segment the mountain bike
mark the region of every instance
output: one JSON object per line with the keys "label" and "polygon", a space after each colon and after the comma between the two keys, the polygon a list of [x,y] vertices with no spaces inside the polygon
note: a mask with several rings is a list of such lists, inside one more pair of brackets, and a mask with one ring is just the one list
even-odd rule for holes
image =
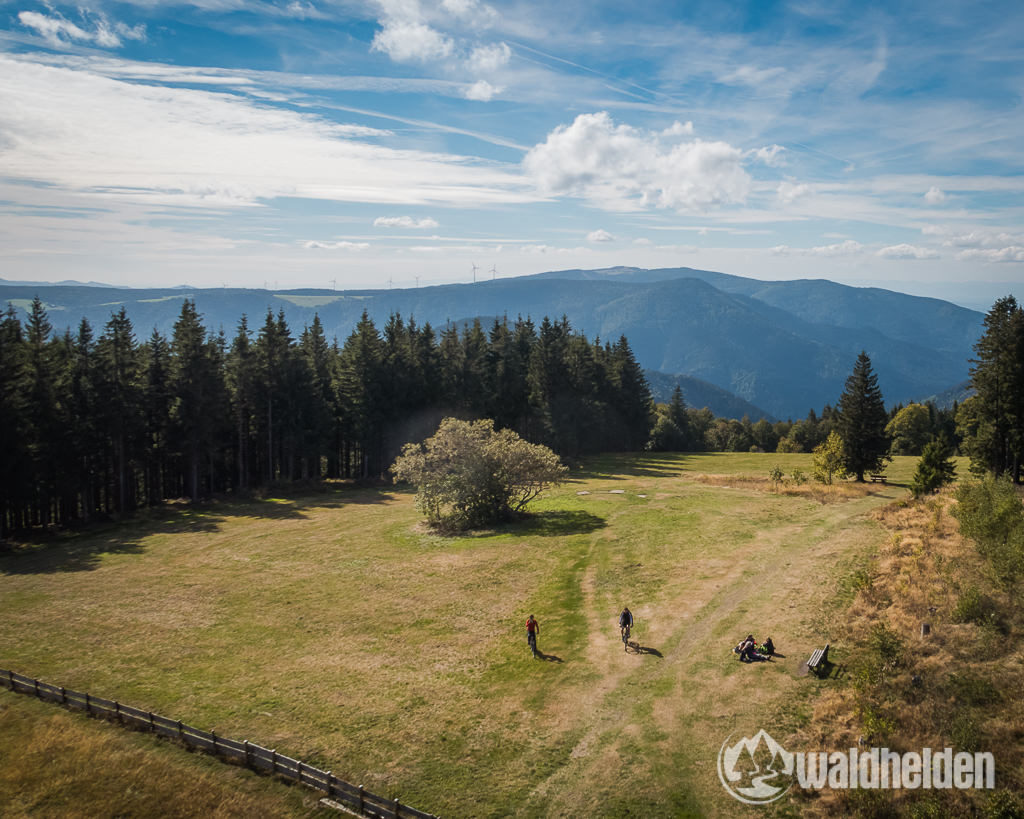
{"label": "mountain bike", "polygon": [[538,654],[537,645],[536,632],[528,632],[528,643],[532,653],[532,657],[536,658]]}
{"label": "mountain bike", "polygon": [[631,628],[628,624],[621,629],[622,635],[622,641],[624,645],[624,651],[628,652],[629,648],[629,640]]}

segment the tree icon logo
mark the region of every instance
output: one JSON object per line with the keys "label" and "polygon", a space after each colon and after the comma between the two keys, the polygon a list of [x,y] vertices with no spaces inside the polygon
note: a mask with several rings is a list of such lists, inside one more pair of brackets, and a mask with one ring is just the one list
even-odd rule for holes
{"label": "tree icon logo", "polygon": [[786,750],[762,729],[752,738],[744,738],[732,745],[728,745],[732,735],[723,743],[718,756],[718,772],[720,780],[727,791],[740,802],[753,805],[767,804],[781,798],[793,784],[794,768],[794,755]]}

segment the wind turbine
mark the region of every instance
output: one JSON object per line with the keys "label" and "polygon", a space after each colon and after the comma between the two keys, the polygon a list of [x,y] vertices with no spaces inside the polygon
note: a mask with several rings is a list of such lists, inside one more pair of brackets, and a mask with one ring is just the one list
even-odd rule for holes
{"label": "wind turbine", "polygon": [[477,282],[476,281],[476,275],[478,268],[475,262],[472,266],[472,271],[473,283]]}
{"label": "wind turbine", "polygon": [[419,285],[420,276],[416,275],[418,276],[415,276],[416,286],[418,289]]}
{"label": "wind turbine", "polygon": [[336,279],[332,279],[332,290],[336,290]]}
{"label": "wind turbine", "polygon": [[496,266],[492,265],[492,268],[490,272],[492,273],[492,281],[495,279],[496,275]]}

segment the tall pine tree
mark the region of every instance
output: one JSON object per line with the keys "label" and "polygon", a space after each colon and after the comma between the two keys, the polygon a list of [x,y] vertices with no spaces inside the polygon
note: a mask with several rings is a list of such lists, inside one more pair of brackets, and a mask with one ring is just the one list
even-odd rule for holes
{"label": "tall pine tree", "polygon": [[972,360],[971,378],[976,394],[972,401],[977,423],[968,447],[975,465],[986,469],[996,475],[1009,474],[1016,483],[1020,481],[1021,459],[1024,454],[1024,312],[1011,295],[997,301],[985,318],[985,332],[974,347],[978,358]]}
{"label": "tall pine tree", "polygon": [[888,419],[880,389],[869,358],[863,350],[858,357],[852,373],[848,378],[838,406],[839,417],[838,428],[844,447],[844,464],[847,472],[855,476],[858,482],[863,482],[865,473],[878,471],[888,458],[890,444],[885,429]]}

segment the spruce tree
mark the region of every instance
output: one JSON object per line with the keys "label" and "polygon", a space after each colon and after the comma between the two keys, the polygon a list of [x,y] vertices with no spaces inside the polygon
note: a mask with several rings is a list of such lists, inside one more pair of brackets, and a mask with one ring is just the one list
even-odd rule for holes
{"label": "spruce tree", "polygon": [[249,488],[254,480],[258,481],[258,475],[253,473],[253,454],[256,444],[254,433],[255,423],[254,419],[258,405],[256,393],[257,371],[256,353],[248,325],[247,316],[243,313],[227,359],[226,375],[235,427],[237,483],[238,488],[244,490]]}
{"label": "spruce tree", "polygon": [[838,430],[844,445],[844,464],[847,472],[855,476],[858,482],[864,482],[864,473],[878,471],[887,459],[890,445],[885,430],[888,419],[883,400],[869,357],[862,351],[858,357],[852,373],[848,378],[838,406],[839,417]]}
{"label": "spruce tree", "polygon": [[925,446],[915,474],[912,479],[911,488],[915,498],[931,493],[945,485],[952,482],[955,476],[955,465],[952,459],[952,446],[944,434],[940,434]]}
{"label": "spruce tree", "polygon": [[972,360],[971,378],[975,390],[974,407],[978,422],[976,433],[968,444],[974,464],[998,475],[1009,473],[1015,482],[1019,482],[1021,457],[1024,452],[1024,337],[1024,312],[1011,295],[997,301],[985,318],[985,332],[974,347],[978,358]]}
{"label": "spruce tree", "polygon": [[96,347],[98,388],[102,397],[100,416],[100,424],[109,458],[109,469],[113,476],[112,494],[117,511],[123,514],[129,506],[134,506],[134,474],[132,463],[138,453],[142,430],[142,404],[139,355],[131,322],[123,305],[106,325]]}
{"label": "spruce tree", "polygon": [[147,501],[151,505],[156,505],[166,497],[166,479],[171,452],[173,390],[171,350],[166,338],[155,329],[142,351],[143,369],[143,416],[144,420],[143,453]]}
{"label": "spruce tree", "polygon": [[0,471],[0,540],[12,529],[21,528],[27,496],[32,483],[26,479],[29,473],[29,457],[26,432],[28,425],[27,382],[27,352],[21,324],[13,305],[9,305],[0,322],[0,462],[5,466]]}

